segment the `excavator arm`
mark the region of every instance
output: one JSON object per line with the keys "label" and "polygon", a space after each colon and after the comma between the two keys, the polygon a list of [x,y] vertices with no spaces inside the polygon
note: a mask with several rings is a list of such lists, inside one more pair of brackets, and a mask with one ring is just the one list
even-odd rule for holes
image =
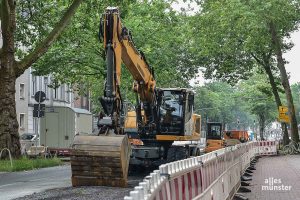
{"label": "excavator arm", "polygon": [[[122,100],[120,91],[121,77],[121,66],[122,61],[134,79],[133,90],[137,93],[138,101],[137,115],[139,120],[138,123],[143,123],[144,126],[153,126],[155,123],[155,113],[157,109],[155,89],[156,84],[153,70],[146,61],[144,54],[135,47],[132,37],[128,29],[122,26],[118,8],[110,7],[106,9],[100,24],[100,34],[103,39],[103,42],[106,54],[106,58],[107,74],[104,94],[101,98],[101,103],[107,117],[99,123],[101,128],[104,124],[107,128],[107,122],[109,121],[110,128],[114,129],[115,133],[120,132],[122,126],[120,123],[120,114],[122,110]],[[143,105],[144,114],[143,121],[141,115],[141,105]]]}
{"label": "excavator arm", "polygon": [[[123,102],[120,90],[121,78],[121,64],[123,62],[133,77],[134,81],[133,88],[137,95],[138,104],[137,109],[137,123],[146,131],[155,125],[155,118],[157,109],[155,83],[153,71],[146,61],[142,52],[135,47],[130,33],[126,28],[122,26],[118,8],[108,7],[104,13],[100,22],[100,35],[102,36],[106,55],[106,65],[107,73],[103,96],[99,99],[105,113],[98,122],[99,134],[94,136],[75,136],[73,146],[71,159],[72,177],[72,186],[92,185],[123,186],[127,186],[127,179],[130,155],[130,145],[127,136],[124,135],[121,114],[123,110]],[[143,118],[141,109],[143,111]]]}

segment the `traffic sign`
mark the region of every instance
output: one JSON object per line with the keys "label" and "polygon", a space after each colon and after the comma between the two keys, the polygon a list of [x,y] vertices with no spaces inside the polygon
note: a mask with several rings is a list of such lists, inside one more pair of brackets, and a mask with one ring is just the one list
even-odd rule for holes
{"label": "traffic sign", "polygon": [[288,107],[284,106],[279,106],[279,113],[288,113]]}
{"label": "traffic sign", "polygon": [[289,115],[288,111],[288,107],[284,106],[279,106],[279,121],[281,122],[290,123],[290,119],[288,113]]}
{"label": "traffic sign", "polygon": [[34,104],[33,117],[35,117],[39,118],[44,117],[45,113],[45,104]]}
{"label": "traffic sign", "polygon": [[37,91],[39,92],[36,92],[34,97],[37,102],[40,103],[44,102],[46,98],[46,94],[42,91]]}

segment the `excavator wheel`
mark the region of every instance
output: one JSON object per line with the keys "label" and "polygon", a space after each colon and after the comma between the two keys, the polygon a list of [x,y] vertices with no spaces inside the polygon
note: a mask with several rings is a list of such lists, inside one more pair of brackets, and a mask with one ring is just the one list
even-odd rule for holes
{"label": "excavator wheel", "polygon": [[187,158],[187,151],[185,147],[179,146],[173,146],[168,149],[167,157],[167,161],[170,162],[171,162]]}
{"label": "excavator wheel", "polygon": [[127,186],[127,182],[128,170],[130,154],[130,145],[128,139],[126,135],[104,136],[81,136],[79,135],[74,137],[73,147],[71,155],[72,183],[73,186],[102,186],[125,187]]}

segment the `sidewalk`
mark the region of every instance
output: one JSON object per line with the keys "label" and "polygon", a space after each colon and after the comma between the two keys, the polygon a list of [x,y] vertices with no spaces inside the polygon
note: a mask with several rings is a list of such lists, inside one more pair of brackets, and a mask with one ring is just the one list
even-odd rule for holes
{"label": "sidewalk", "polygon": [[300,155],[290,155],[286,156],[271,156],[269,157],[265,156],[259,159],[255,166],[257,168],[253,172],[252,182],[250,180],[250,186],[246,188],[251,189],[252,193],[244,193],[242,194],[250,199],[248,200],[285,200],[287,199],[300,200]]}

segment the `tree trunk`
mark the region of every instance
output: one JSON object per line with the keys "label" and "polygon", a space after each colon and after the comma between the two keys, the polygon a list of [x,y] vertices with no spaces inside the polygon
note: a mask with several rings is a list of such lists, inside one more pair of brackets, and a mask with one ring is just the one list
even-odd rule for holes
{"label": "tree trunk", "polygon": [[[264,62],[265,64],[263,66],[269,78],[270,84],[271,85],[273,94],[275,98],[275,101],[277,105],[277,107],[282,106],[281,100],[279,95],[278,92],[278,91],[271,68],[268,60],[265,60]],[[289,143],[289,140],[287,127],[285,123],[281,123],[281,127],[283,135],[283,144],[286,145]]]}
{"label": "tree trunk", "polygon": [[8,148],[14,157],[19,157],[21,153],[20,148],[20,144],[18,130],[18,125],[15,104],[15,86],[16,78],[18,77],[48,50],[51,44],[57,39],[69,22],[80,4],[84,0],[74,0],[70,7],[66,11],[60,21],[56,25],[51,32],[35,49],[35,50],[28,55],[20,62],[16,62],[14,57],[15,51],[14,47],[15,45],[14,37],[16,26],[16,17],[15,8],[16,4],[14,0],[0,0],[0,16],[3,41],[3,46],[0,50],[0,150],[4,148]]}
{"label": "tree trunk", "polygon": [[294,106],[293,99],[287,74],[286,72],[284,60],[282,54],[281,41],[278,36],[273,22],[270,22],[270,30],[272,38],[272,41],[275,48],[275,52],[277,59],[277,66],[280,72],[281,80],[282,84],[284,88],[287,100],[288,107],[290,120],[291,120],[291,126],[292,140],[296,142],[299,142],[299,136],[297,122],[295,114],[295,110]]}
{"label": "tree trunk", "polygon": [[13,74],[7,73],[3,67],[0,71],[0,106],[0,149],[7,148],[11,151],[11,154],[15,157],[19,157],[21,154],[20,148],[20,144],[18,130],[18,124],[16,115],[15,104],[15,83],[16,77],[11,75]]}
{"label": "tree trunk", "polygon": [[14,32],[16,27],[15,14],[15,2],[12,0],[2,0],[0,8],[1,10],[1,25],[3,40],[3,46],[1,50],[0,59],[0,120],[0,150],[4,148],[8,148],[14,157],[18,157],[21,155],[20,146],[19,136],[18,131],[18,124],[16,115],[15,102],[15,83],[16,79],[15,68],[16,63],[14,57]]}
{"label": "tree trunk", "polygon": [[265,118],[263,114],[259,115],[259,128],[260,136],[260,140],[264,140],[264,132],[265,122]]}

